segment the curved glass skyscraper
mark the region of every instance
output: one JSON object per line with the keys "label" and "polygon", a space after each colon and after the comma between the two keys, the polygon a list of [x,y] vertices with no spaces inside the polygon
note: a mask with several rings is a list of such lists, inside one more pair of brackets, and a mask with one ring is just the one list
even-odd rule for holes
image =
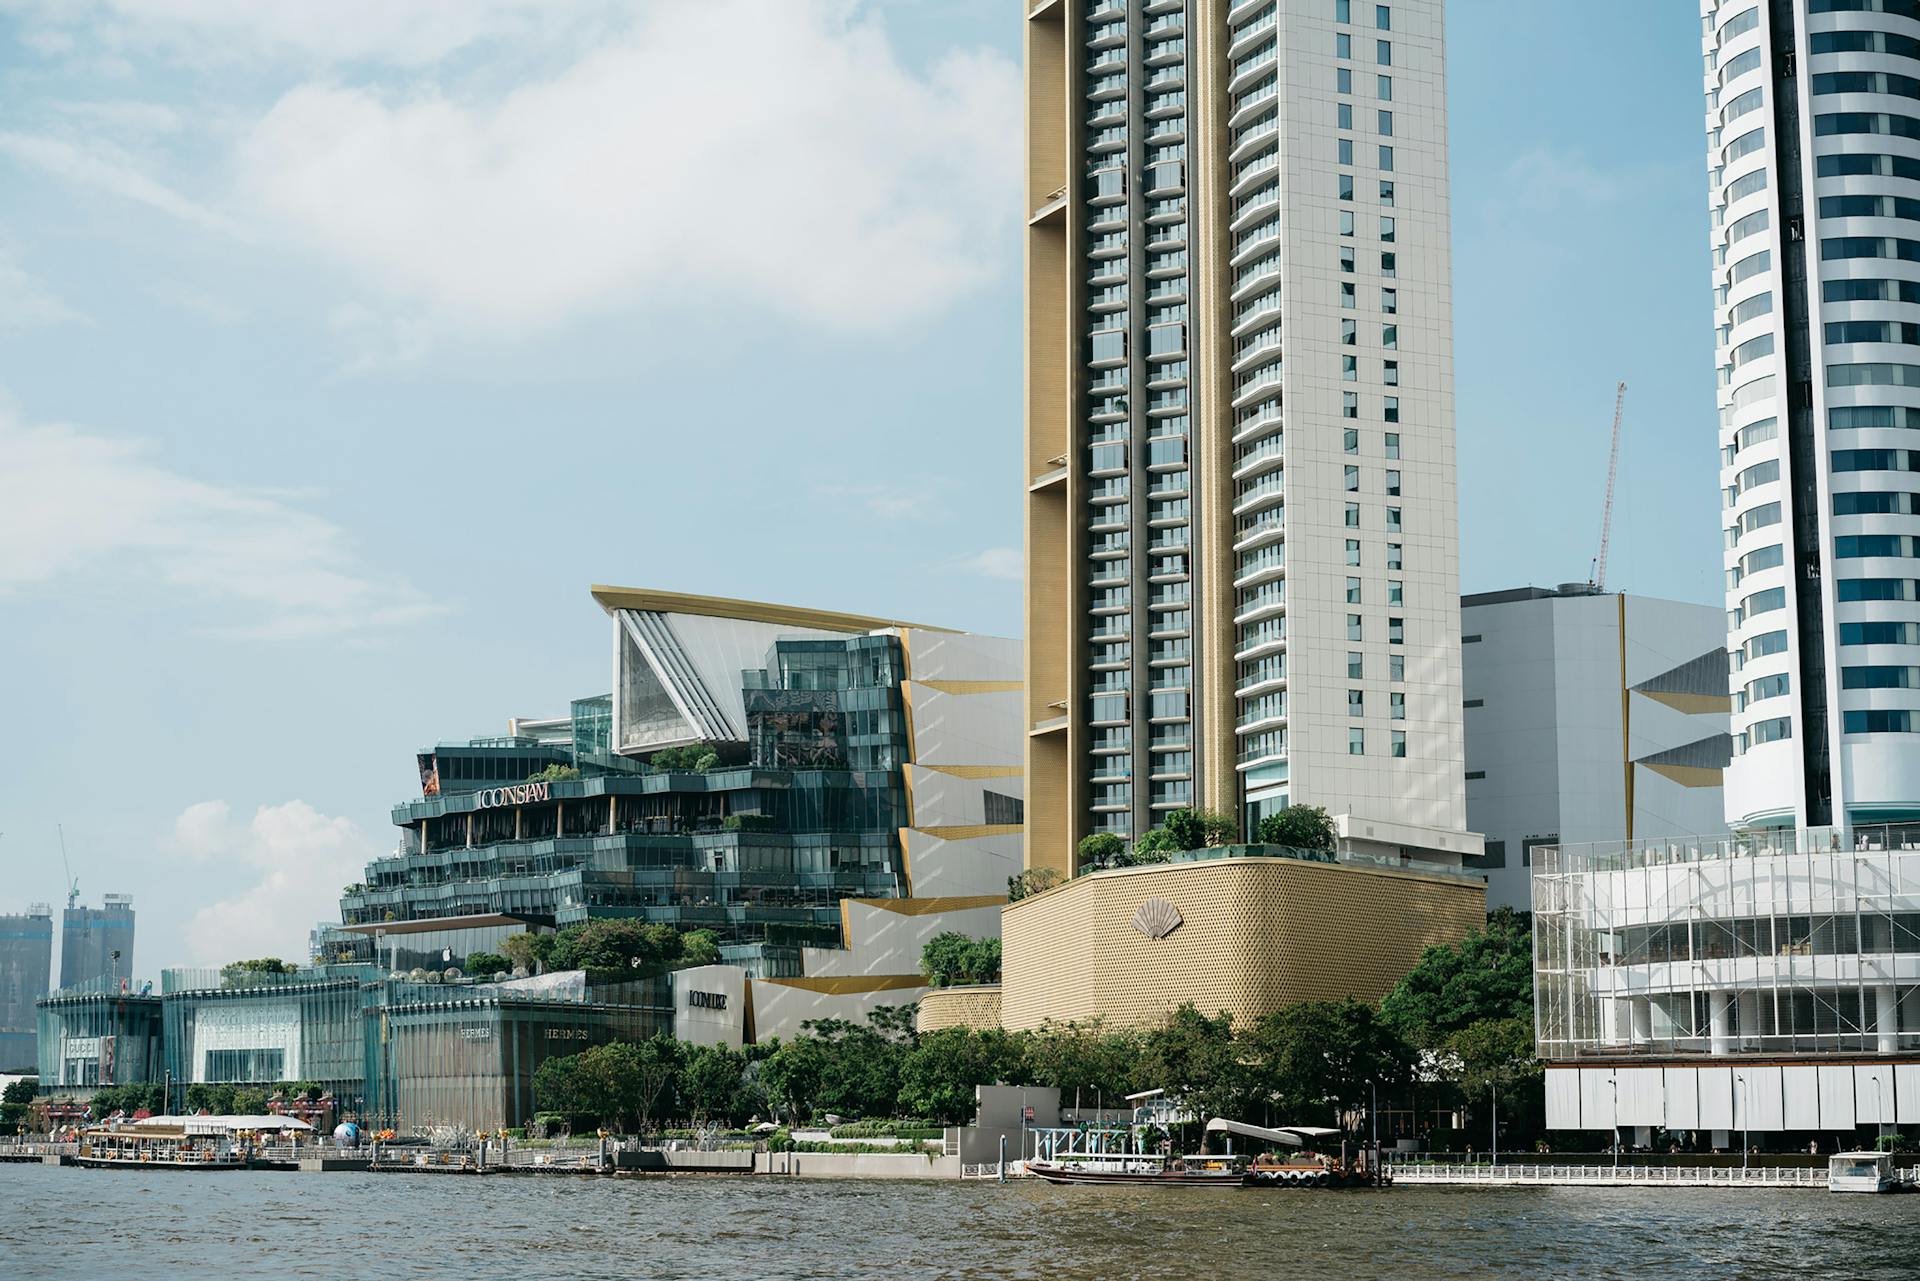
{"label": "curved glass skyscraper", "polygon": [[1734,761],[1726,777],[1727,817],[1733,826],[1904,823],[1920,813],[1920,482],[1920,225],[1920,0],[1703,0],[1727,592],[1734,695]]}

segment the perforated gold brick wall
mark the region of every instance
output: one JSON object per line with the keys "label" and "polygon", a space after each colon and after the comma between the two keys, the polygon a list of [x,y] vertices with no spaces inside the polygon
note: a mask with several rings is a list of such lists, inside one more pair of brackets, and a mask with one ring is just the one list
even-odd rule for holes
{"label": "perforated gold brick wall", "polygon": [[920,998],[916,1021],[916,1029],[922,1033],[950,1027],[963,1026],[977,1029],[998,1028],[1001,1023],[1001,988],[998,984],[961,987],[930,989]]}
{"label": "perforated gold brick wall", "polygon": [[[1469,880],[1276,858],[1240,858],[1103,872],[1009,905],[1003,914],[1002,1020],[1008,1029],[1031,1029],[1046,1023],[1103,1019],[1112,1026],[1151,1025],[1188,1000],[1204,1013],[1230,1012],[1237,1023],[1250,1022],[1294,1002],[1347,997],[1376,1002],[1414,965],[1427,945],[1457,941],[1485,922],[1485,886]],[[1148,939],[1130,924],[1144,900],[1164,897],[1180,913],[1182,923],[1163,939]]]}

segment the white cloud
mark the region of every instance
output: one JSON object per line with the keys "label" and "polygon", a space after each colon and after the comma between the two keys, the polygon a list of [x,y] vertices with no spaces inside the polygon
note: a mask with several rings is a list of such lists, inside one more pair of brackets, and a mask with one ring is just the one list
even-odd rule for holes
{"label": "white cloud", "polygon": [[139,441],[89,434],[68,426],[28,426],[0,405],[0,575],[0,596],[83,576],[112,577],[121,582],[154,582],[176,593],[237,612],[245,620],[216,630],[253,637],[339,635],[420,621],[441,608],[404,580],[374,574],[358,564],[343,529],[274,495],[205,483],[161,465]]}
{"label": "white cloud", "polygon": [[21,331],[81,321],[86,319],[46,288],[40,281],[21,268],[4,249],[0,249],[0,333]]}
{"label": "white cloud", "polygon": [[156,54],[197,67],[290,58],[324,63],[366,61],[398,66],[425,66],[487,39],[528,43],[549,32],[574,28],[617,6],[609,2],[561,4],[553,0],[0,0],[0,10],[16,10],[31,46],[49,55],[68,54],[84,43],[111,50]]}
{"label": "white cloud", "polygon": [[0,153],[77,185],[92,187],[160,211],[190,224],[233,237],[243,234],[230,219],[185,196],[143,172],[131,158],[104,145],[83,146],[58,138],[11,132],[0,132]]}
{"label": "white cloud", "polygon": [[346,353],[344,372],[352,374],[366,373],[412,364],[424,356],[431,347],[430,325],[419,317],[384,313],[360,303],[343,303],[331,309],[326,316],[326,327],[340,342]]}
{"label": "white cloud", "polygon": [[365,282],[460,325],[510,335],[560,323],[645,296],[662,314],[736,302],[850,331],[896,329],[935,314],[996,276],[1010,260],[1009,211],[1017,207],[1021,102],[1016,68],[997,53],[955,53],[920,74],[900,61],[879,23],[840,0],[705,0],[642,5],[633,24],[594,41],[572,65],[499,96],[458,96],[424,82],[405,95],[319,82],[288,91],[252,129],[238,152],[239,191],[269,225],[357,271]]}
{"label": "white cloud", "polygon": [[171,849],[201,866],[196,875],[205,882],[230,886],[232,892],[196,912],[185,931],[191,961],[208,966],[260,956],[307,960],[308,931],[318,922],[337,918],[340,889],[362,878],[365,864],[378,853],[373,843],[349,819],[325,816],[302,800],[258,808],[246,824],[234,823],[227,802],[215,799],[190,806],[175,819]]}
{"label": "white cloud", "polygon": [[956,562],[956,567],[966,572],[992,579],[1018,582],[1024,579],[1024,556],[1020,548],[1010,547],[992,547]]}

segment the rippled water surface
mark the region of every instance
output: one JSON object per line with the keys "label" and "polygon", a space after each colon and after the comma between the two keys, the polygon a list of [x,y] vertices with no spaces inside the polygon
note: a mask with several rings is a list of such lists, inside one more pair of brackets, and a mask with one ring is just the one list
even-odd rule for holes
{"label": "rippled water surface", "polygon": [[0,1277],[212,1281],[229,1277],[354,1278],[801,1278],[1044,1277],[1054,1281],[1135,1277],[1652,1278],[1804,1277],[1913,1278],[1920,1275],[1920,1197],[1707,1189],[1396,1189],[1384,1192],[1059,1188],[1036,1184],[856,1182],[730,1178],[431,1177],[407,1175],[95,1171],[0,1164]]}

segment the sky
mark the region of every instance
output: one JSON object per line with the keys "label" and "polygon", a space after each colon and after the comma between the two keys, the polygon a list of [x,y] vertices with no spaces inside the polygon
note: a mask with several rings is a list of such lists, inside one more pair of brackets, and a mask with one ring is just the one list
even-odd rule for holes
{"label": "sky", "polygon": [[[60,838],[83,901],[131,892],[140,916],[134,970],[304,953],[307,932],[394,837],[388,810],[417,790],[412,754],[609,688],[609,626],[587,592],[595,581],[790,602],[1012,635],[1021,629],[1021,28],[1007,0],[72,0],[0,0],[0,713],[0,912],[66,897]],[[1453,0],[1448,20],[1463,591],[1585,580],[1599,539],[1614,384],[1629,383],[1608,586],[1718,604],[1718,514],[1706,188],[1697,17],[1657,0]]]}

